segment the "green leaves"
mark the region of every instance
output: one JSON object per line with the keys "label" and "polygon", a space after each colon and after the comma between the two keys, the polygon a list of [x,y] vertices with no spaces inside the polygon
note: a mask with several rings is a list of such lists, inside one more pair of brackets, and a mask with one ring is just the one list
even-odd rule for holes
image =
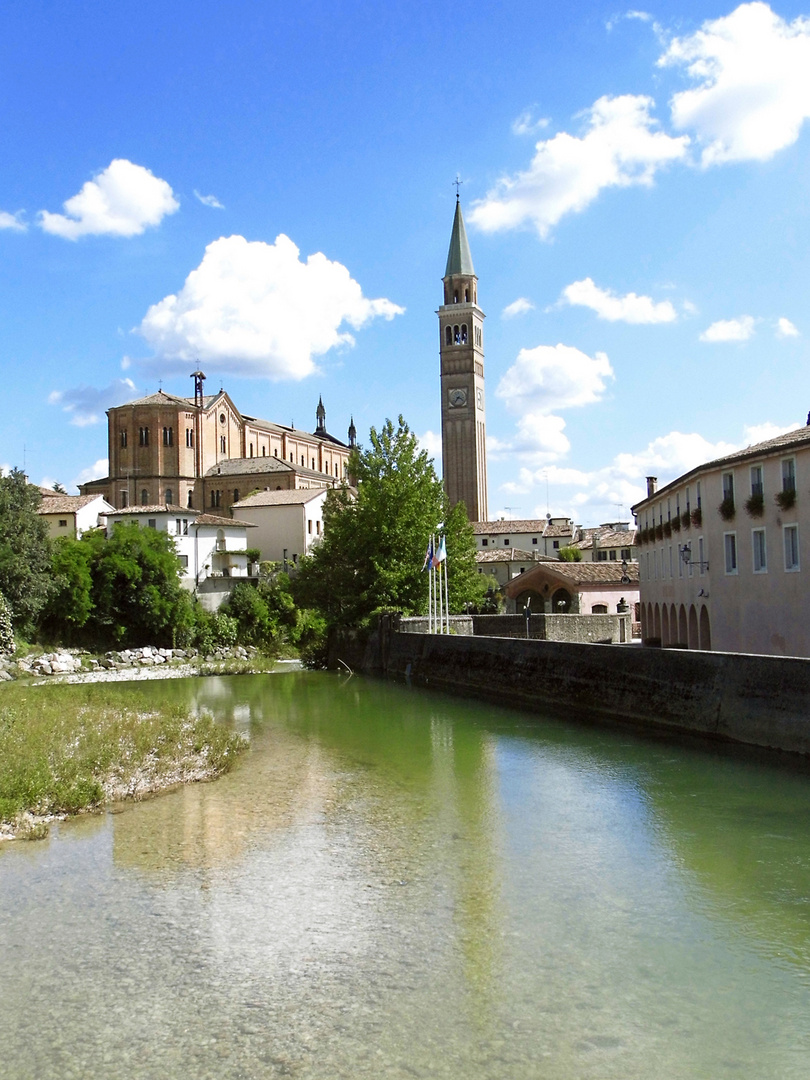
{"label": "green leaves", "polygon": [[50,572],[50,546],[46,524],[37,512],[41,499],[39,490],[28,482],[23,472],[15,469],[7,476],[0,476],[0,591],[6,598],[10,606],[16,631],[26,637],[32,635],[41,612],[53,587]]}

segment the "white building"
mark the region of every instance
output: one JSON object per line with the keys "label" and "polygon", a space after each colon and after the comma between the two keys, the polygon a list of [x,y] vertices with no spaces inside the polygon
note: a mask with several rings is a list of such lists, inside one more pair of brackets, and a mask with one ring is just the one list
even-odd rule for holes
{"label": "white building", "polygon": [[282,562],[290,570],[301,556],[309,553],[313,546],[319,542],[323,534],[323,508],[327,493],[325,488],[305,490],[265,490],[257,492],[234,504],[232,510],[235,522],[250,519],[257,527],[251,539],[252,545],[260,549],[262,561]]}
{"label": "white building", "polygon": [[590,562],[635,562],[637,550],[635,544],[636,529],[627,522],[604,523],[594,528],[578,527],[571,546],[582,552],[583,561]]}
{"label": "white building", "polygon": [[250,522],[240,521],[200,512],[174,505],[134,506],[110,511],[107,515],[107,533],[109,537],[117,523],[134,521],[144,528],[149,528],[168,533],[172,538],[182,565],[181,582],[186,589],[197,594],[205,607],[215,611],[227,597],[235,580],[251,578],[254,567],[248,563],[247,548],[247,530],[256,527]]}
{"label": "white building", "polygon": [[644,640],[666,646],[805,657],[810,656],[810,622],[806,613],[810,594],[810,551],[805,551],[810,535],[810,427],[804,427],[693,469],[660,489],[654,477],[648,478],[648,496],[633,508],[638,524],[642,630]]}
{"label": "white building", "polygon": [[549,517],[541,519],[501,520],[472,523],[477,550],[486,550],[515,548],[555,558],[560,548],[570,545],[578,529],[568,517]]}
{"label": "white building", "polygon": [[85,495],[71,496],[58,493],[44,488],[40,488],[43,497],[37,514],[47,523],[51,540],[63,537],[79,540],[84,532],[104,526],[107,514],[115,510],[101,495]]}
{"label": "white building", "polygon": [[487,580],[498,587],[502,587],[514,578],[523,574],[539,562],[552,562],[556,564],[559,560],[554,557],[547,557],[536,551],[527,551],[512,547],[508,548],[493,547],[476,550],[476,561],[479,574],[485,575]]}

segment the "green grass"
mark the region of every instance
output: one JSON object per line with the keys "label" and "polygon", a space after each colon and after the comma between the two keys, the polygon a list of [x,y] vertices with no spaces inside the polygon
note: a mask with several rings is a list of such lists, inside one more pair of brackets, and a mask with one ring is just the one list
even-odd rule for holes
{"label": "green grass", "polygon": [[229,769],[243,741],[208,715],[191,715],[185,707],[145,705],[140,709],[132,699],[132,690],[111,684],[67,686],[44,686],[4,685],[0,694],[0,822],[13,822],[25,811],[38,815],[73,813],[102,803],[108,791],[122,796],[155,789],[177,780],[218,775]]}

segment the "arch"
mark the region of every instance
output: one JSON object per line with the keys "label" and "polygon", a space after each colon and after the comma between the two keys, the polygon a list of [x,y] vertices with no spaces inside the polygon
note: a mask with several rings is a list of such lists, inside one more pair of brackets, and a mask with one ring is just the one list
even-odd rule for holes
{"label": "arch", "polygon": [[240,498],[240,493],[239,489],[234,489],[233,492],[233,502],[235,503],[239,502]]}
{"label": "arch", "polygon": [[469,292],[469,288],[465,288],[465,303],[469,303],[470,294]]}
{"label": "arch", "polygon": [[189,490],[187,500],[187,504],[188,508],[193,508],[193,494],[191,490]]}
{"label": "arch", "polygon": [[699,647],[699,642],[698,619],[696,610],[694,605],[690,605],[688,620],[688,648],[697,650]]}
{"label": "arch", "polygon": [[449,324],[445,329],[445,343],[449,346],[452,342],[452,329]]}
{"label": "arch", "polygon": [[464,322],[461,326],[461,343],[465,345],[468,341],[468,331],[467,324]]}
{"label": "arch", "polygon": [[661,619],[659,606],[656,602],[654,609],[653,622],[654,631],[653,636],[660,639],[661,637]]}
{"label": "arch", "polygon": [[664,604],[662,609],[661,626],[661,643],[663,647],[668,646],[671,642],[669,627],[669,612],[666,604]]}
{"label": "arch", "polygon": [[688,630],[687,615],[685,606],[682,603],[679,613],[679,641],[684,647],[688,646]]}
{"label": "arch", "polygon": [[593,614],[608,614],[608,608],[607,604],[602,603],[592,605],[591,612]]}
{"label": "arch", "polygon": [[681,643],[678,634],[678,625],[677,610],[674,604],[672,604],[670,610],[669,628],[670,628],[670,645],[676,645]]}
{"label": "arch", "polygon": [[460,344],[460,330],[458,325],[454,325],[453,330],[453,340],[455,344]]}
{"label": "arch", "polygon": [[453,302],[457,304],[459,301],[459,294],[457,289],[455,290],[454,291],[454,298]]}
{"label": "arch", "polygon": [[711,651],[711,636],[710,619],[707,606],[705,604],[701,607],[699,627],[699,646],[702,651]]}
{"label": "arch", "polygon": [[145,489],[141,489],[141,505],[148,505],[148,491]]}
{"label": "arch", "polygon": [[551,610],[553,614],[569,613],[572,606],[572,597],[569,591],[564,588],[559,588],[552,594],[551,601]]}
{"label": "arch", "polygon": [[165,503],[168,505],[173,503],[173,489],[167,488],[164,493],[165,497]]}

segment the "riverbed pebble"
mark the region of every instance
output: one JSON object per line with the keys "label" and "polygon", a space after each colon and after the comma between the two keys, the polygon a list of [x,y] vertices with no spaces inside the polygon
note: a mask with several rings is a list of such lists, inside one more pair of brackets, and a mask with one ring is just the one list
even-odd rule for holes
{"label": "riverbed pebble", "polygon": [[94,657],[82,649],[63,649],[53,652],[31,653],[19,659],[7,658],[0,660],[0,683],[22,676],[75,676],[92,680],[93,674],[100,678],[120,672],[122,676],[139,669],[169,666],[173,669],[188,668],[190,662],[215,661],[225,663],[232,661],[242,663],[251,659],[258,651],[254,646],[236,646],[228,648],[218,648],[208,655],[199,654],[195,649],[176,649],[146,646],[139,648],[109,651],[105,655]]}

